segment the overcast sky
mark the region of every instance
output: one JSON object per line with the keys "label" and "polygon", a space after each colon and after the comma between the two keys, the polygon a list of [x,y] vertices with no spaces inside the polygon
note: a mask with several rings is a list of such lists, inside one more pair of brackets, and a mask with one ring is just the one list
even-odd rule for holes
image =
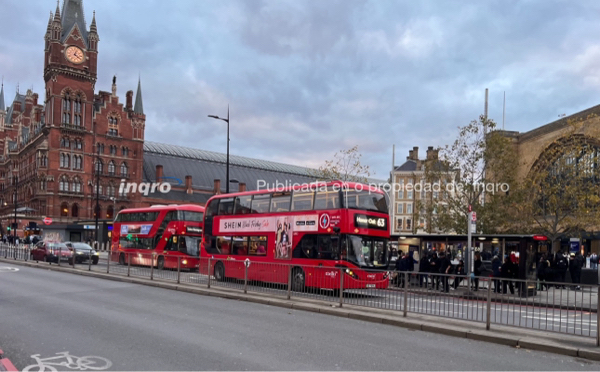
{"label": "overcast sky", "polygon": [[[396,144],[396,163],[403,163],[410,147],[420,146],[422,156],[427,146],[448,145],[457,134],[457,128],[483,113],[485,88],[489,88],[489,116],[502,126],[503,94],[506,90],[506,130],[526,131],[600,103],[600,1],[510,1],[414,1],[293,0],[289,1],[83,0],[88,29],[94,9],[100,38],[97,90],[110,90],[112,76],[117,75],[118,93],[124,103],[126,90],[135,90],[140,74],[147,122],[145,139],[221,152],[226,150],[226,124],[206,117],[210,114],[224,116],[231,105],[231,154],[317,167],[339,150],[358,145],[365,164],[370,165],[377,178],[387,178],[391,165],[392,145]],[[56,8],[55,0],[1,0],[0,5],[0,72],[3,76],[7,106],[11,102],[18,82],[23,93],[30,86],[43,97],[43,40],[50,11]]]}

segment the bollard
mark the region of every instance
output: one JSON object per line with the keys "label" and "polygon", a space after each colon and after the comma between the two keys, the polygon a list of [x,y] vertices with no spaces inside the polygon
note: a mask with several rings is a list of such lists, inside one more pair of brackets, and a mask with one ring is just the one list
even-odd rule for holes
{"label": "bollard", "polygon": [[153,280],[154,264],[154,253],[152,253],[151,256],[151,265],[150,280]]}
{"label": "bollard", "polygon": [[107,261],[107,273],[109,273],[110,266],[111,254],[111,249],[109,246]]}
{"label": "bollard", "polygon": [[74,247],[72,251],[73,252],[71,265],[72,265],[73,268],[77,267],[76,266],[76,251]]}
{"label": "bollard", "polygon": [[288,265],[288,282],[287,295],[287,299],[290,300],[291,298],[291,292],[292,274],[292,269],[291,265]]}
{"label": "bollard", "polygon": [[131,261],[131,257],[130,253],[126,253],[127,255],[127,275],[129,278],[130,274]]}
{"label": "bollard", "polygon": [[210,288],[211,280],[211,258],[209,258],[208,261],[208,266],[207,271],[208,277],[207,288]]}
{"label": "bollard", "polygon": [[180,278],[181,262],[181,258],[182,257],[178,256],[177,261],[177,284],[180,284]]}
{"label": "bollard", "polygon": [[62,248],[59,248],[57,259],[57,262],[58,266],[61,266],[60,262],[61,260],[61,256]]}
{"label": "bollard", "polygon": [[[91,271],[92,257],[91,251],[92,250],[88,251],[88,271]],[[76,260],[72,261],[75,262],[75,261]]]}
{"label": "bollard", "polygon": [[244,291],[245,295],[247,293],[247,289],[248,273],[248,266],[245,262],[244,264]]}
{"label": "bollard", "polygon": [[489,280],[487,293],[486,316],[486,330],[490,331],[491,319],[491,290],[492,282],[490,281]]}
{"label": "bollard", "polygon": [[344,282],[344,272],[342,268],[339,269],[340,273],[340,279],[339,298],[339,306],[342,307],[343,305],[343,300]]}
{"label": "bollard", "polygon": [[408,303],[408,279],[409,279],[408,275],[408,271],[405,271],[403,275],[404,275],[404,286],[403,291],[404,295],[403,302],[403,317],[407,317]]}

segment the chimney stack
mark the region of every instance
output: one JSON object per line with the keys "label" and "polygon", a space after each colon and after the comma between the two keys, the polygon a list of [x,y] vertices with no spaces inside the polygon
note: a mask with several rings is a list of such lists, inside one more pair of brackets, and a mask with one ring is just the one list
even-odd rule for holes
{"label": "chimney stack", "polygon": [[187,194],[191,194],[193,193],[192,184],[192,176],[190,175],[186,175],[185,178],[185,182],[186,192]]}
{"label": "chimney stack", "polygon": [[427,148],[426,155],[426,159],[429,160],[434,159],[435,151],[432,145]]}
{"label": "chimney stack", "polygon": [[163,177],[163,166],[161,165],[156,165],[156,182],[161,182]]}
{"label": "chimney stack", "polygon": [[245,192],[246,190],[246,183],[239,183],[239,192]]}
{"label": "chimney stack", "polygon": [[413,150],[409,150],[409,154],[407,158],[407,160],[413,160]]}
{"label": "chimney stack", "polygon": [[128,90],[126,94],[126,107],[127,111],[131,111],[133,107],[133,92],[132,90]]}
{"label": "chimney stack", "polygon": [[214,180],[214,184],[213,193],[216,194],[220,194],[221,192],[221,183],[220,179],[216,179]]}
{"label": "chimney stack", "polygon": [[413,146],[413,157],[414,155],[413,159],[416,161],[420,159],[419,158],[418,152],[419,148],[415,146],[414,148]]}

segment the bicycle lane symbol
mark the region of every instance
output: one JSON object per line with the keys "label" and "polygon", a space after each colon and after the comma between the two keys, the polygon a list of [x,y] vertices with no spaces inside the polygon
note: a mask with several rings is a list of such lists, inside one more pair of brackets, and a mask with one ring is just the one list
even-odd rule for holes
{"label": "bicycle lane symbol", "polygon": [[112,366],[112,362],[105,358],[97,356],[85,356],[79,357],[71,355],[70,355],[68,351],[58,353],[54,356],[44,358],[40,358],[40,354],[30,355],[37,363],[28,366],[23,369],[24,372],[31,371],[58,371],[56,367],[65,367],[72,370],[78,370],[82,371],[91,370],[97,371],[102,370],[106,370]]}

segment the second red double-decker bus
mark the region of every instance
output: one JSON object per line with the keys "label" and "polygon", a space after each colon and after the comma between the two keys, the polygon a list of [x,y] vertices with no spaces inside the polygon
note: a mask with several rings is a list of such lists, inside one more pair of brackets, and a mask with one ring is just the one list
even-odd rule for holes
{"label": "second red double-decker bus", "polygon": [[159,269],[168,268],[177,268],[178,260],[182,269],[197,270],[199,263],[199,249],[202,232],[204,208],[196,205],[164,205],[145,208],[125,209],[119,212],[114,223],[111,248],[111,260],[124,264],[128,264],[128,260],[135,265],[153,265]]}
{"label": "second red double-decker bus", "polygon": [[[214,196],[207,203],[204,224],[204,237],[201,249],[201,257],[212,257],[210,267],[201,264],[200,271],[214,275],[217,280],[228,278],[242,279],[246,274],[248,280],[279,283],[288,283],[288,276],[291,272],[293,290],[301,290],[306,287],[336,289],[343,285],[343,289],[370,288],[388,288],[387,268],[387,243],[389,239],[387,196],[379,189],[362,184],[337,181],[336,182],[307,184],[278,190],[257,191]],[[339,275],[343,272],[344,278],[341,285]],[[245,274],[243,266],[249,266]]]}

